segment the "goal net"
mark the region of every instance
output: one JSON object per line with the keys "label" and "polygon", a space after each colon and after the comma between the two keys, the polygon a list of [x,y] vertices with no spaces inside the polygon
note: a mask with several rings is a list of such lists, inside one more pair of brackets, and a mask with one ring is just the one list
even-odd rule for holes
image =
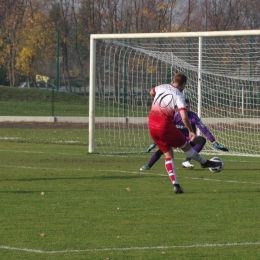
{"label": "goal net", "polygon": [[[148,116],[152,100],[149,94],[151,88],[159,84],[170,83],[174,74],[181,72],[188,76],[188,81],[184,94],[190,100],[192,110],[198,113],[204,123],[215,137],[218,142],[230,149],[228,154],[247,155],[260,155],[260,67],[260,31],[227,31],[225,32],[149,34],[91,35],[91,43],[89,101],[89,152],[116,153],[138,153],[145,152],[148,146],[152,143],[147,126]],[[208,140],[203,152],[211,154],[220,154]]]}

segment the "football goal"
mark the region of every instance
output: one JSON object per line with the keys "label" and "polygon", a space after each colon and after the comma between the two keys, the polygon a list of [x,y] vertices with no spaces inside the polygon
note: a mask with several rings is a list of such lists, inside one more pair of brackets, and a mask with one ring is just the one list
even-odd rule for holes
{"label": "football goal", "polygon": [[[148,115],[152,100],[149,94],[150,89],[157,85],[171,82],[173,75],[180,72],[188,76],[188,82],[184,94],[190,100],[192,110],[198,113],[204,123],[210,130],[218,142],[229,148],[231,154],[260,156],[260,30],[253,30],[249,31],[234,31],[171,33],[123,34],[92,34],[90,41],[90,74],[89,97],[89,152],[112,153],[144,153],[152,141],[147,127]],[[220,154],[208,141],[203,152],[211,154]]]}

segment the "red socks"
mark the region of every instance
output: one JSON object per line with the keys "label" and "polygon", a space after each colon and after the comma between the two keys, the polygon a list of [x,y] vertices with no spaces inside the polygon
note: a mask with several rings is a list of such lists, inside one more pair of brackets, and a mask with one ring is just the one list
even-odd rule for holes
{"label": "red socks", "polygon": [[176,176],[176,170],[173,160],[170,158],[166,158],[165,161],[165,167],[168,174],[173,184],[177,184],[178,182]]}

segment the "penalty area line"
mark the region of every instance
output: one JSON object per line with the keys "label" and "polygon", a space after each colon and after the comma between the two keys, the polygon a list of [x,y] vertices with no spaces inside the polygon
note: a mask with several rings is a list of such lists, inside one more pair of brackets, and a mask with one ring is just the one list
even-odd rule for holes
{"label": "penalty area line", "polygon": [[[258,182],[239,181],[233,180],[224,180],[214,179],[203,177],[180,176],[179,176],[178,174],[178,178],[189,179],[201,181],[206,181],[221,182],[228,183],[241,184],[260,185],[260,183]],[[112,170],[99,170],[91,169],[91,171],[100,172],[116,172],[130,174],[142,175],[146,175],[164,177],[168,177],[167,173],[163,174],[154,173],[146,171],[138,171],[130,172],[132,171]],[[38,170],[36,169],[45,170],[52,170],[63,171],[67,169],[60,168],[56,168],[38,167],[24,166],[4,165],[0,165],[0,168],[14,168],[27,169]],[[72,169],[69,170],[71,171],[87,171],[86,169],[76,168]]]}
{"label": "penalty area line", "polygon": [[239,246],[243,246],[260,245],[260,241],[256,242],[243,242],[239,243],[237,242],[232,243],[214,244],[197,244],[191,245],[161,246],[141,247],[135,247],[115,248],[100,248],[86,249],[66,250],[55,250],[49,251],[33,249],[25,248],[19,248],[7,246],[0,246],[0,250],[1,249],[16,251],[21,251],[33,253],[44,254],[66,253],[90,252],[109,251],[121,251],[142,250],[151,250],[164,249],[185,248],[214,247],[218,247]]}
{"label": "penalty area line", "polygon": [[[258,182],[237,181],[235,180],[225,180],[213,179],[204,177],[200,177],[182,176],[178,175],[178,178],[189,179],[201,181],[208,181],[219,182],[230,183],[241,184],[245,184],[260,185],[260,183]],[[167,177],[169,176],[165,173],[166,174],[159,174],[146,171],[132,172],[128,171],[112,170],[97,170],[95,171],[110,172],[116,172],[132,174],[146,175],[163,177]]]}

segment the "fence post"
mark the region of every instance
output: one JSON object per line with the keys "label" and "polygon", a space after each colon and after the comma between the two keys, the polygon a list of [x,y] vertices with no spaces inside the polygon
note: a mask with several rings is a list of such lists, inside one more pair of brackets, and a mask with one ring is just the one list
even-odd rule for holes
{"label": "fence post", "polygon": [[54,87],[52,87],[52,116],[54,116]]}
{"label": "fence post", "polygon": [[60,42],[60,28],[58,24],[56,30],[57,34],[57,38],[56,51],[56,80],[57,92],[59,89],[59,68],[60,70],[59,62],[59,58]]}

